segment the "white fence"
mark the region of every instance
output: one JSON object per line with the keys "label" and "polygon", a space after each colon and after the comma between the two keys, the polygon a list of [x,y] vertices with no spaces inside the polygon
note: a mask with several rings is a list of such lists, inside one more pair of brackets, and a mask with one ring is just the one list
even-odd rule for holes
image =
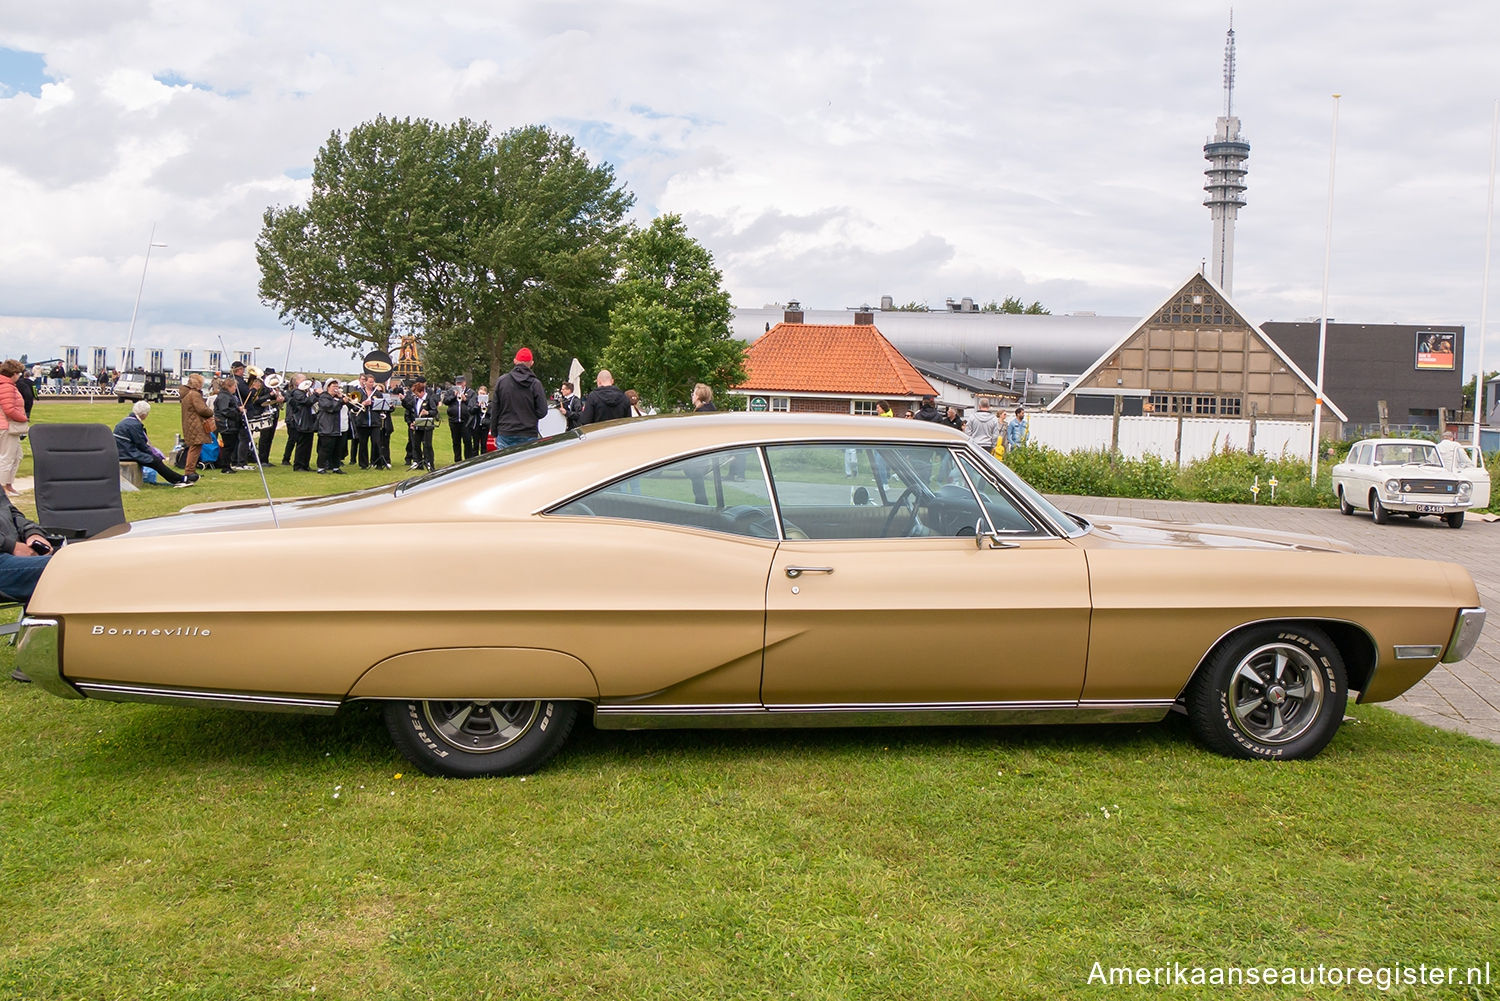
{"label": "white fence", "polygon": [[[1080,415],[1043,412],[1028,414],[1029,440],[1062,451],[1107,451],[1111,446],[1113,415]],[[1184,418],[1181,422],[1181,462],[1185,463],[1208,456],[1227,445],[1240,450],[1249,450],[1251,421],[1214,418]],[[1119,420],[1119,448],[1122,455],[1135,459],[1150,453],[1169,460],[1177,459],[1178,418],[1162,416],[1122,416]],[[1255,423],[1254,451],[1274,457],[1282,455],[1306,459],[1310,456],[1312,423],[1259,419]]]}

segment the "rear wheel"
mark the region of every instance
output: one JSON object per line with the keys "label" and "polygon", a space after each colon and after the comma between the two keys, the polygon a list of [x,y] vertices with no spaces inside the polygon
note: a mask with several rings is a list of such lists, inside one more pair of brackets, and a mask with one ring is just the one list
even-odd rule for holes
{"label": "rear wheel", "polygon": [[385,703],[384,718],[394,743],[414,765],[429,775],[466,778],[523,774],[535,771],[563,745],[577,719],[577,703],[558,701],[517,700],[457,701],[433,700]]}
{"label": "rear wheel", "polygon": [[1374,523],[1383,525],[1389,521],[1389,511],[1381,503],[1377,494],[1373,490],[1370,495],[1370,507]]}
{"label": "rear wheel", "polygon": [[1355,510],[1354,506],[1349,502],[1342,487],[1338,490],[1338,501],[1341,514],[1348,516],[1353,514]]}
{"label": "rear wheel", "polygon": [[1331,740],[1341,723],[1347,699],[1346,670],[1341,657],[1322,629],[1294,624],[1251,628],[1217,648],[1190,682],[1185,701],[1194,732],[1203,743],[1226,756],[1254,759],[1301,759],[1314,757]]}
{"label": "rear wheel", "polygon": [[1465,512],[1459,511],[1445,515],[1444,519],[1449,527],[1453,529],[1457,529],[1461,528],[1464,522]]}

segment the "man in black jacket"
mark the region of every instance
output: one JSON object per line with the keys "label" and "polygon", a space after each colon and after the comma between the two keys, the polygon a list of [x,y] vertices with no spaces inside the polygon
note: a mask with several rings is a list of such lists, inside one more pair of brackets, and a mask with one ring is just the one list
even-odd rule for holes
{"label": "man in black jacket", "polygon": [[466,377],[461,375],[456,378],[455,384],[444,392],[442,399],[446,412],[455,463],[473,457],[477,454],[474,426],[477,412],[476,393],[468,387]]}
{"label": "man in black jacket", "polygon": [[405,396],[402,403],[405,410],[411,459],[410,469],[435,470],[435,459],[432,440],[439,409],[438,397],[435,392],[429,391],[425,380],[418,379]]}
{"label": "man in black jacket", "polygon": [[557,400],[559,409],[565,419],[567,429],[572,430],[579,426],[581,417],[583,404],[581,399],[575,393],[575,388],[572,382],[565,381],[561,385]]}
{"label": "man in black jacket", "polygon": [[347,402],[338,380],[329,379],[325,385],[323,392],[317,396],[314,405],[317,430],[317,473],[342,474],[340,458],[340,448],[343,432],[342,414]]}
{"label": "man in black jacket", "polygon": [[612,373],[607,370],[600,370],[596,378],[596,388],[585,398],[580,425],[587,425],[631,416],[630,403],[623,391],[614,386]]}
{"label": "man in black jacket", "polygon": [[921,399],[921,405],[913,415],[915,420],[931,422],[941,422],[942,415],[936,406],[934,396],[925,394]]}
{"label": "man in black jacket", "polygon": [[495,436],[497,446],[502,449],[537,439],[539,435],[539,422],[547,413],[548,405],[542,385],[531,369],[533,354],[528,348],[522,347],[515,355],[513,370],[498,379],[490,399],[489,412],[489,432]]}

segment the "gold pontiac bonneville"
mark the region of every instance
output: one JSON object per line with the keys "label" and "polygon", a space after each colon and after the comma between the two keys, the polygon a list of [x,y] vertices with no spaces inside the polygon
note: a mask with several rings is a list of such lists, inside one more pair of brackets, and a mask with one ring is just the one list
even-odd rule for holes
{"label": "gold pontiac bonneville", "polygon": [[[1363,702],[1395,698],[1442,661],[1462,660],[1475,644],[1485,616],[1469,574],[1456,564],[1354,555],[1331,540],[1228,528],[1082,519],[1062,512],[957,432],[934,424],[858,417],[722,414],[611,422],[497,453],[387,487],[276,505],[231,506],[145,521],[61,550],[44,573],[24,623],[18,663],[42,688],[61,696],[330,714],[352,700],[379,701],[395,743],[423,771],[460,777],[533,771],[557,751],[583,713],[599,728],[716,727],[1156,721],[1179,709],[1209,748],[1243,758],[1308,758],[1334,737],[1351,688]],[[219,566],[347,566],[357,553],[397,554],[397,567],[327,587],[207,587],[191,569],[208,549]],[[267,648],[299,653],[268,660]]]}

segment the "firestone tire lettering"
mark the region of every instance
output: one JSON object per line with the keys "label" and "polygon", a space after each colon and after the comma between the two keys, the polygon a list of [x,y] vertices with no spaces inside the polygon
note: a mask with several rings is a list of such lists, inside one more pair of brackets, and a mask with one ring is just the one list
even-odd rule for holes
{"label": "firestone tire lettering", "polygon": [[1333,737],[1342,720],[1347,698],[1347,674],[1341,657],[1326,633],[1315,627],[1262,626],[1244,630],[1217,647],[1194,676],[1185,693],[1186,708],[1196,737],[1210,748],[1228,756],[1252,759],[1304,759],[1316,756]]}
{"label": "firestone tire lettering", "polygon": [[429,701],[385,703],[384,716],[395,746],[418,768],[429,775],[462,778],[527,774],[540,768],[567,740],[579,712],[578,703],[544,700],[462,702],[433,700]]}

